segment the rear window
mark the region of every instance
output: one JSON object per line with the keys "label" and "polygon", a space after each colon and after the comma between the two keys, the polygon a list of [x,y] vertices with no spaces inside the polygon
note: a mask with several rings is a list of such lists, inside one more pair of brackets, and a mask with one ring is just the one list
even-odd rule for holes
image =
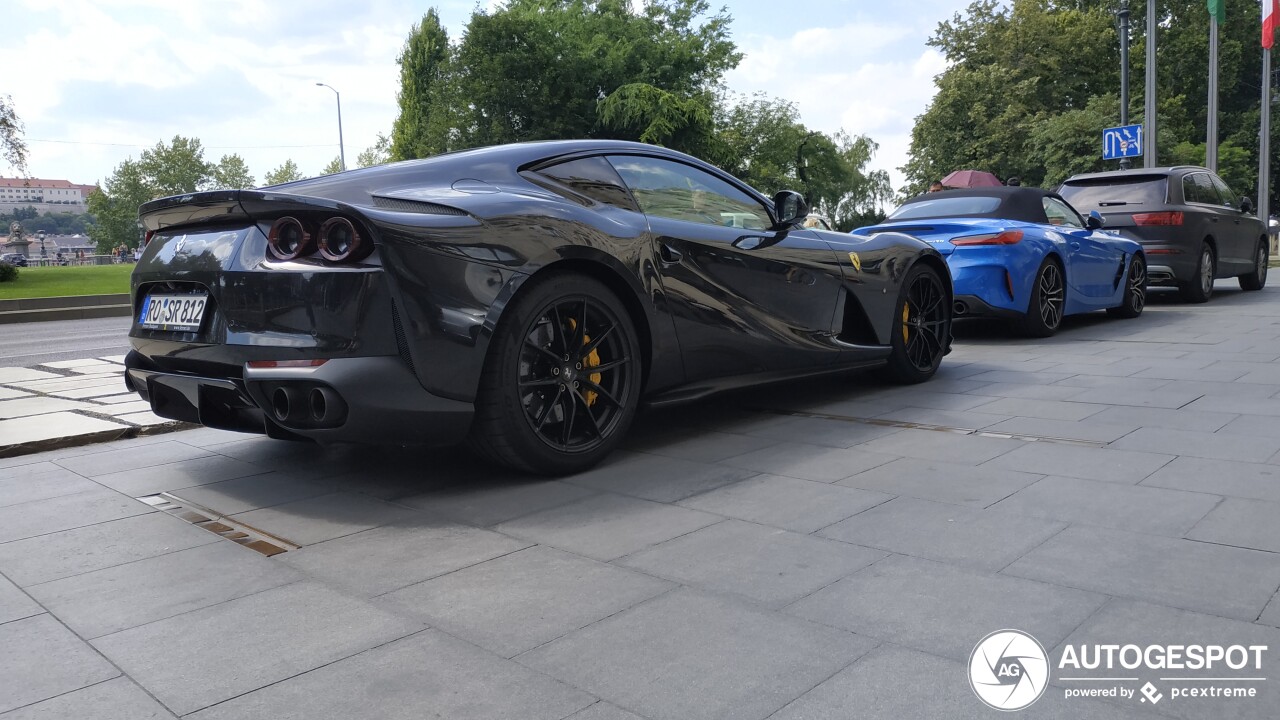
{"label": "rear window", "polygon": [[1074,181],[1063,185],[1059,190],[1059,194],[1076,208],[1098,208],[1127,205],[1158,205],[1166,203],[1167,193],[1167,176],[1141,176],[1125,178],[1111,178]]}
{"label": "rear window", "polygon": [[1000,206],[1000,199],[995,197],[970,196],[972,197],[954,197],[931,200],[923,200],[904,205],[892,213],[886,220],[894,220],[949,217],[990,214]]}

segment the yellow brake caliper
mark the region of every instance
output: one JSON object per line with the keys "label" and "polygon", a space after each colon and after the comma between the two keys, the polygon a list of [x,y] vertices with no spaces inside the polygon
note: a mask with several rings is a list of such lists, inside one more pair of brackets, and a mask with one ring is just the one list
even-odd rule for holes
{"label": "yellow brake caliper", "polygon": [[[589,354],[584,361],[584,367],[596,367],[601,364],[598,349],[593,349]],[[584,400],[588,406],[593,406],[599,396],[595,391],[587,390],[584,394]],[[601,381],[602,377],[602,373],[592,373],[587,377],[591,383],[598,385]],[[577,327],[577,323],[575,319],[571,318],[568,320],[571,331],[576,331]],[[583,338],[583,346],[587,345],[590,341],[590,337],[584,333]]]}
{"label": "yellow brake caliper", "polygon": [[904,301],[902,312],[902,333],[904,345],[908,343],[909,339],[909,330],[908,326],[909,316],[909,304]]}

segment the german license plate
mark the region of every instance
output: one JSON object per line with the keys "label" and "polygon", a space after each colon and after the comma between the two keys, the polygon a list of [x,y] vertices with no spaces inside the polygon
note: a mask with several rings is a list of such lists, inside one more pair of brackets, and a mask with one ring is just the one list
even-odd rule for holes
{"label": "german license plate", "polygon": [[175,295],[153,294],[145,298],[138,320],[140,327],[166,331],[195,332],[200,329],[206,304],[207,296],[202,294],[183,294]]}

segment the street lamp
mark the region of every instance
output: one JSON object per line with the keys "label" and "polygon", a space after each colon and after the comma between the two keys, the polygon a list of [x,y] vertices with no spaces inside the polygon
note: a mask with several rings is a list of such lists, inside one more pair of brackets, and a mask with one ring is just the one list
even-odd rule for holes
{"label": "street lamp", "polygon": [[338,125],[339,135],[340,161],[340,169],[345,172],[345,154],[343,142],[342,131],[341,105],[340,100],[340,93],[333,87],[321,82],[317,82],[316,85],[328,88],[334,92],[337,102]]}
{"label": "street lamp", "polygon": [[39,240],[41,249],[41,258],[47,258],[47,254],[45,242],[46,238],[46,233],[43,231],[39,231],[37,235],[37,239]]}

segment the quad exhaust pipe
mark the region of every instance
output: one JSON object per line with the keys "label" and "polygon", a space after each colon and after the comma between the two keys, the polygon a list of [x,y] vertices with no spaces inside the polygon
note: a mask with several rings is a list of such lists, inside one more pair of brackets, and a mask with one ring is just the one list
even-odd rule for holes
{"label": "quad exhaust pipe", "polygon": [[275,420],[280,424],[287,427],[335,427],[342,424],[346,416],[346,405],[337,392],[330,388],[316,385],[302,386],[277,385],[269,392],[270,410]]}
{"label": "quad exhaust pipe", "polygon": [[968,311],[968,307],[966,303],[962,301],[955,301],[953,305],[953,316],[964,316]]}

